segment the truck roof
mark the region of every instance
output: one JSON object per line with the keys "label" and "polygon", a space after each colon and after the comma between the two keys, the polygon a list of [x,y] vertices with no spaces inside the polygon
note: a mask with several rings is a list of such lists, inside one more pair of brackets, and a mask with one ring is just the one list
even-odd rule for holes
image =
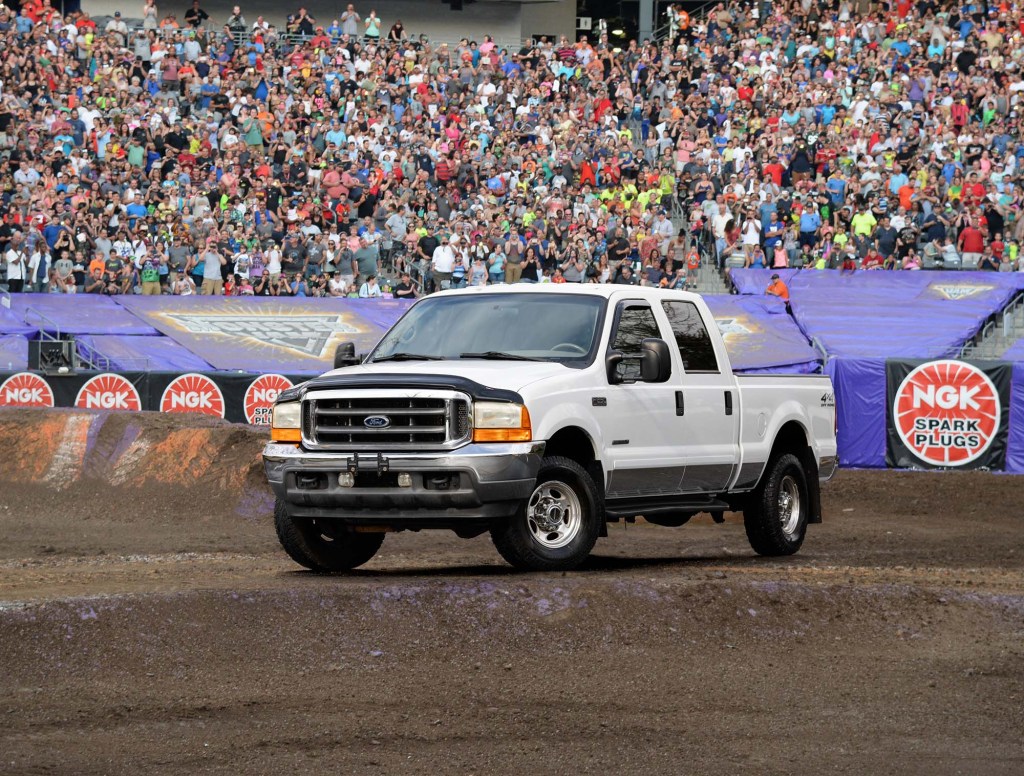
{"label": "truck roof", "polygon": [[592,295],[608,297],[618,294],[627,294],[632,297],[659,299],[668,298],[693,300],[701,297],[699,294],[680,290],[611,284],[573,283],[518,283],[471,287],[444,291],[429,295],[433,297],[472,294],[506,294],[510,293],[565,294]]}

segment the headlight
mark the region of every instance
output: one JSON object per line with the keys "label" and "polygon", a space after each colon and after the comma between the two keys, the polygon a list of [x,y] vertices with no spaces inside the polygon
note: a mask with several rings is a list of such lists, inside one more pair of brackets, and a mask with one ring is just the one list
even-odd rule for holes
{"label": "headlight", "polygon": [[290,442],[301,442],[301,407],[300,402],[287,402],[274,405],[272,414],[271,441]]}
{"label": "headlight", "polygon": [[473,429],[473,441],[478,442],[497,442],[532,441],[532,431],[529,413],[525,406],[519,404],[499,402],[475,402],[474,406]]}

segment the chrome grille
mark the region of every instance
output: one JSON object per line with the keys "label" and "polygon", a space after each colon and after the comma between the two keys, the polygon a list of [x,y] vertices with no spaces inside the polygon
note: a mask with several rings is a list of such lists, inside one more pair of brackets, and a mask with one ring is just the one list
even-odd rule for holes
{"label": "chrome grille", "polygon": [[310,393],[304,401],[302,430],[304,442],[309,448],[338,450],[437,449],[452,448],[468,440],[471,433],[469,397],[454,392],[432,391],[425,392],[352,390]]}

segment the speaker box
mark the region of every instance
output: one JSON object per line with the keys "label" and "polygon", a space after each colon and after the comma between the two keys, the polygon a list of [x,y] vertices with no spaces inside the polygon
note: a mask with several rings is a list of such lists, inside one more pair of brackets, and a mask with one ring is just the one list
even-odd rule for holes
{"label": "speaker box", "polygon": [[73,341],[63,340],[59,341],[29,340],[28,368],[48,373],[58,373],[60,369],[65,367],[70,371],[75,370],[75,345]]}

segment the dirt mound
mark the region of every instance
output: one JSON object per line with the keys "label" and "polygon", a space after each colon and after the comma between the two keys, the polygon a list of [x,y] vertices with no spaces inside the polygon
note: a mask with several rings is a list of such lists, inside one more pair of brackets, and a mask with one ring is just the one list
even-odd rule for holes
{"label": "dirt mound", "polygon": [[[163,548],[165,536],[175,551],[209,550],[209,541],[231,547],[229,539],[235,532],[248,533],[245,523],[264,522],[272,513],[272,496],[265,481],[259,455],[268,432],[200,415],[170,415],[155,413],[116,413],[73,410],[2,410],[0,420],[0,491],[7,532],[0,557],[22,557],[25,550],[49,552],[151,551],[138,540],[150,540]],[[197,523],[205,524],[200,538],[189,528]],[[145,524],[147,531],[123,530],[135,523]],[[18,516],[33,517],[21,524]]]}

